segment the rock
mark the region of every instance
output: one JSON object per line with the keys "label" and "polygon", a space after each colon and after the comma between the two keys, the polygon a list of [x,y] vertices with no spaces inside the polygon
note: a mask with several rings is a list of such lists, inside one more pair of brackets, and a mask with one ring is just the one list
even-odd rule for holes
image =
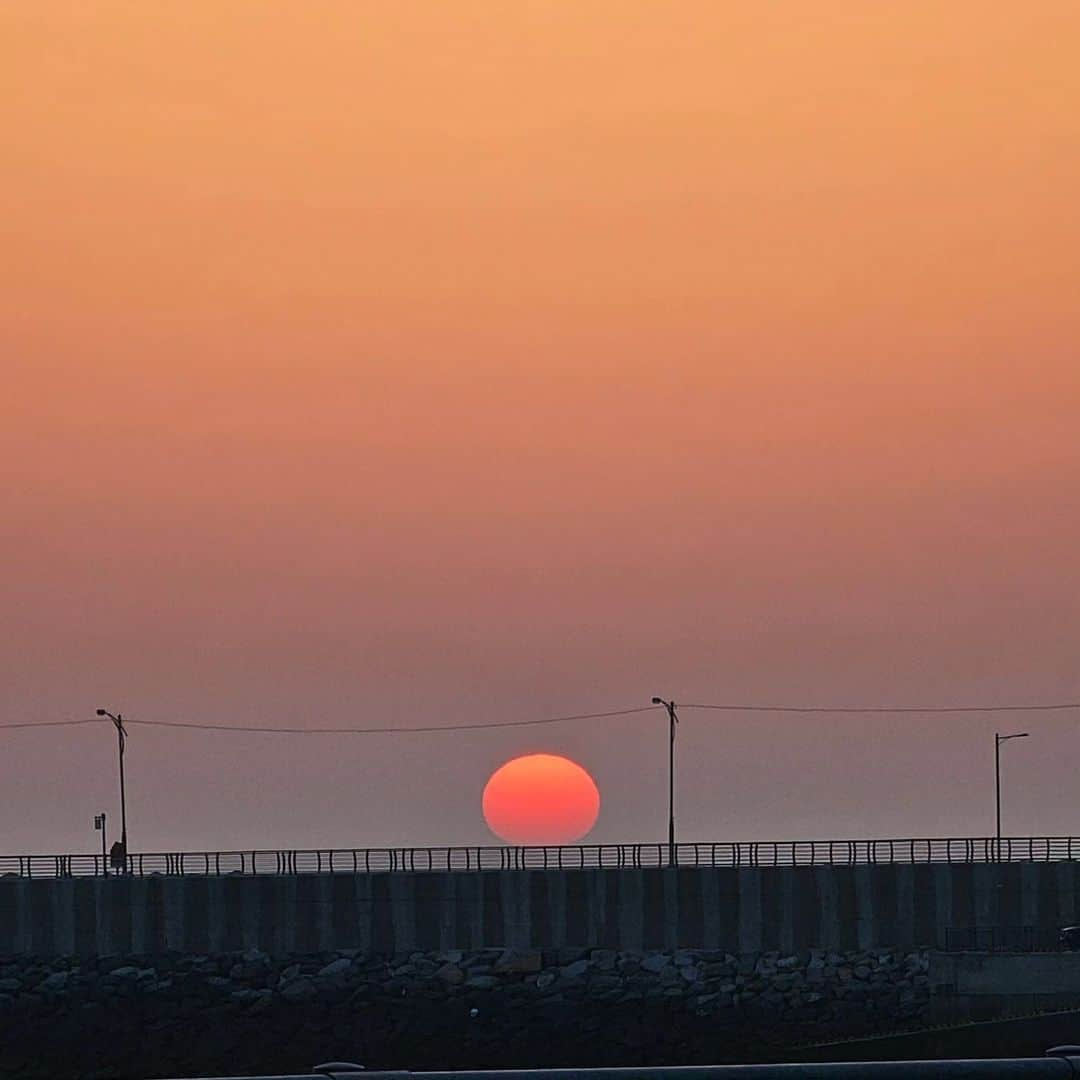
{"label": "rock", "polygon": [[38,989],[51,992],[57,992],[62,990],[66,987],[70,974],[66,971],[57,971],[47,976],[40,985]]}
{"label": "rock", "polygon": [[542,954],[539,950],[519,951],[508,949],[499,957],[494,966],[493,970],[498,973],[521,973],[525,974],[539,972],[542,968]]}
{"label": "rock", "polygon": [[134,966],[126,965],[111,969],[110,973],[114,978],[121,979],[137,979],[140,974],[140,970]]}
{"label": "rock", "polygon": [[281,993],[282,997],[286,1000],[293,1003],[308,1000],[316,995],[316,988],[309,978],[303,977],[294,979],[285,986]]}
{"label": "rock", "polygon": [[604,971],[611,971],[615,968],[618,956],[615,950],[607,949],[594,949],[590,954],[590,962],[597,970]]}
{"label": "rock", "polygon": [[562,977],[569,980],[579,978],[587,972],[588,968],[588,960],[584,959],[580,959],[561,968],[560,971]]}
{"label": "rock", "polygon": [[21,990],[22,984],[20,980],[16,978],[9,977],[0,979],[0,993],[17,993]]}
{"label": "rock", "polygon": [[538,989],[542,990],[546,989],[556,982],[558,975],[556,971],[549,969],[538,974],[536,980],[536,985]]}
{"label": "rock", "polygon": [[333,961],[325,965],[318,972],[318,976],[326,978],[339,979],[344,977],[348,973],[352,966],[352,962],[347,958],[341,958]]}
{"label": "rock", "polygon": [[661,953],[653,953],[646,956],[641,960],[640,965],[643,970],[654,974],[662,971],[670,962],[670,957]]}
{"label": "rock", "polygon": [[260,978],[264,976],[268,970],[266,965],[256,962],[249,962],[245,961],[233,965],[229,971],[229,977],[236,981],[246,981]]}
{"label": "rock", "polygon": [[498,978],[492,975],[470,975],[465,984],[466,989],[485,990],[493,989],[500,984]]}
{"label": "rock", "polygon": [[574,963],[583,958],[587,955],[587,951],[581,948],[562,947],[556,950],[556,961],[559,966],[565,966]]}
{"label": "rock", "polygon": [[448,986],[456,986],[461,984],[465,979],[465,974],[455,963],[447,962],[440,967],[435,973],[435,977]]}

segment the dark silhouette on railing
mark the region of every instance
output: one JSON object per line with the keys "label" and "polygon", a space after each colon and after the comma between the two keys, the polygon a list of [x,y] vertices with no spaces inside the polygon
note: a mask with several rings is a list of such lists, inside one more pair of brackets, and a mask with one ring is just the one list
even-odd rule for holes
{"label": "dark silhouette on railing", "polygon": [[[127,853],[126,873],[138,876],[254,874],[358,873],[550,869],[653,868],[671,865],[667,843],[547,847],[440,847],[234,851],[220,852]],[[1038,838],[951,838],[708,843],[677,844],[674,862],[680,867],[749,868],[959,863],[1080,861],[1080,837]],[[0,856],[0,876],[37,877],[106,877],[106,864],[100,855],[85,854]]]}

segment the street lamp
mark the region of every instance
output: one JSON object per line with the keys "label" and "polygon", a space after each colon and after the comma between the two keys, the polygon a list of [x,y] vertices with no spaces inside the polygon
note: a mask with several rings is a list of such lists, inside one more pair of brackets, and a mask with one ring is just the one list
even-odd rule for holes
{"label": "street lamp", "polygon": [[116,729],[118,738],[119,770],[121,805],[121,845],[123,852],[125,870],[127,865],[128,843],[126,821],[126,802],[124,764],[124,756],[126,736],[121,714],[113,714],[107,710],[99,708],[95,711],[99,717],[105,717],[112,721]]}
{"label": "street lamp", "polygon": [[653,705],[661,705],[666,708],[669,718],[669,808],[668,853],[669,865],[676,865],[677,859],[675,840],[674,791],[674,754],[676,727],[678,721],[675,702],[667,701],[655,695],[652,700]]}
{"label": "street lamp", "polygon": [[996,806],[996,838],[998,850],[998,857],[1000,857],[1000,845],[1002,832],[1001,827],[1001,788],[1000,765],[1000,750],[1001,744],[1010,740],[1029,737],[1028,732],[1003,735],[995,732],[995,784]]}

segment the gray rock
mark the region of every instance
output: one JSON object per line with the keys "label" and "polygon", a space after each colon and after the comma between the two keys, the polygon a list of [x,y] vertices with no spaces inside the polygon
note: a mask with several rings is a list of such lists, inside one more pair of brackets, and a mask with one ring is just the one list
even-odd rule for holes
{"label": "gray rock", "polygon": [[279,984],[284,985],[300,977],[302,969],[301,964],[292,964],[284,969],[280,975]]}
{"label": "gray rock", "polygon": [[318,975],[325,978],[333,978],[338,979],[343,978],[350,970],[352,966],[352,962],[347,958],[341,958],[333,961],[325,965],[318,971]]}
{"label": "gray rock", "polygon": [[499,985],[499,979],[492,975],[471,975],[465,982],[465,987],[469,989],[484,990],[493,989]]}
{"label": "gray rock", "polygon": [[268,966],[259,962],[253,962],[245,961],[234,964],[229,971],[229,977],[234,980],[241,981],[250,980],[263,977],[267,972]]}
{"label": "gray rock", "polygon": [[496,962],[493,970],[498,973],[520,973],[525,974],[539,972],[542,968],[542,953],[537,950],[520,951],[507,949]]}
{"label": "gray rock", "polygon": [[448,986],[456,986],[461,984],[465,979],[465,975],[461,968],[450,962],[444,964],[434,973],[435,977]]}
{"label": "gray rock", "polygon": [[561,975],[566,979],[570,980],[578,978],[585,974],[588,969],[588,960],[584,959],[580,959],[561,968]]}
{"label": "gray rock", "polygon": [[572,964],[583,958],[587,955],[587,951],[582,948],[562,947],[556,950],[557,962],[561,967]]}
{"label": "gray rock", "polygon": [[660,973],[670,962],[670,957],[661,953],[654,953],[646,956],[641,960],[640,965],[643,970],[652,973]]}
{"label": "gray rock", "polygon": [[590,960],[592,964],[597,970],[604,971],[610,971],[614,970],[619,955],[614,950],[606,949],[593,949],[590,955]]}
{"label": "gray rock", "polygon": [[316,995],[316,988],[309,978],[303,977],[294,979],[285,986],[281,992],[282,997],[286,1000],[293,1003],[308,1000]]}

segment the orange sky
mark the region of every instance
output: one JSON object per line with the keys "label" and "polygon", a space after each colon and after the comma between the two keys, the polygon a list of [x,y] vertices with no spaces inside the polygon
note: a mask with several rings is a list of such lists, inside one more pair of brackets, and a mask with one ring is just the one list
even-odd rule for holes
{"label": "orange sky", "polygon": [[[331,725],[512,720],[646,702],[654,692],[694,701],[1017,701],[1079,697],[1080,273],[1080,10],[1073,2],[735,3],[194,0],[187,4],[10,0],[0,9],[1,249],[0,602],[0,719],[84,716],[100,704],[146,718]],[[666,727],[652,716],[501,734],[329,740],[138,731],[130,750],[133,847],[482,841],[479,794],[492,768],[519,751],[569,753],[596,775],[604,801],[597,839],[660,839],[665,832]],[[939,722],[700,716],[681,725],[680,822],[689,838],[982,832],[992,825],[992,718]],[[91,814],[115,807],[112,746],[104,729],[0,734],[0,850],[89,848]],[[1010,747],[1014,831],[1075,832],[1076,716],[1021,721],[1039,737]]]}

